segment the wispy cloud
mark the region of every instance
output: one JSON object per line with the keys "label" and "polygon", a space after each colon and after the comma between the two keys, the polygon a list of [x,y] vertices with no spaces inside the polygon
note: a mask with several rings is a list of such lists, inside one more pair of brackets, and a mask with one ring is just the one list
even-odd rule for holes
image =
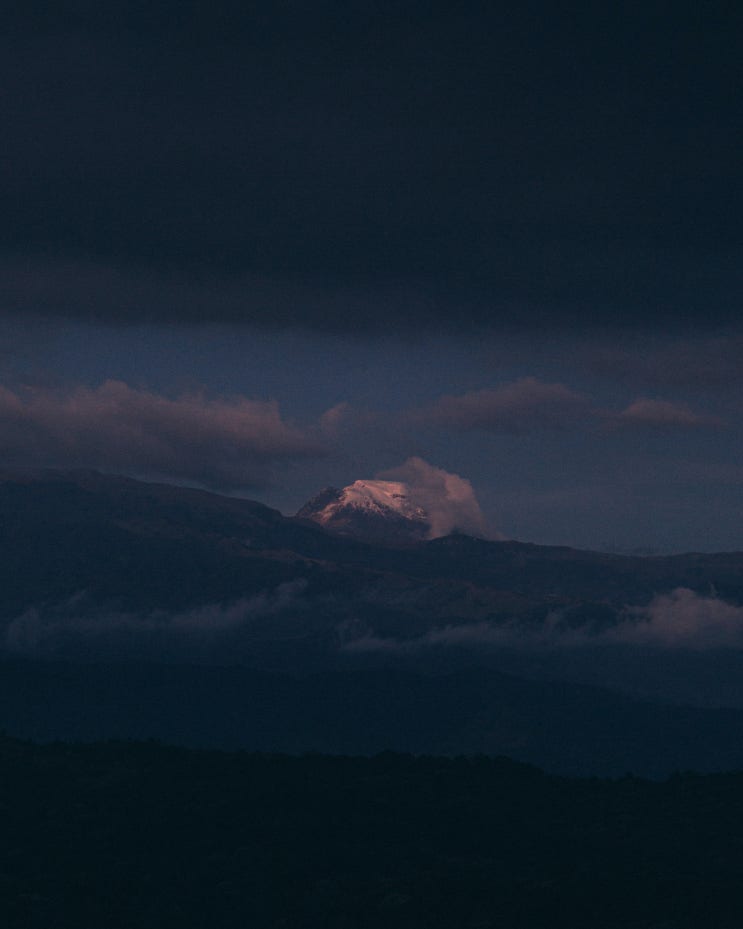
{"label": "wispy cloud", "polygon": [[326,451],[322,438],[283,419],[276,401],[253,400],[242,396],[211,399],[198,392],[171,398],[149,390],[133,388],[122,382],[110,380],[97,387],[77,387],[68,391],[36,387],[16,390],[0,387],[0,461],[7,466],[92,467],[152,477],[196,481],[215,488],[235,489],[265,485],[275,467],[300,459],[321,455]]}
{"label": "wispy cloud", "polygon": [[583,395],[560,383],[547,383],[533,377],[524,377],[513,382],[460,395],[447,395],[440,398],[434,405],[411,412],[412,418],[419,423],[442,426],[464,431],[480,431],[511,434],[521,434],[546,429],[558,429],[563,428],[590,414],[590,403]]}
{"label": "wispy cloud", "polygon": [[[278,635],[277,618],[304,612],[307,581],[299,578],[253,596],[225,603],[210,603],[179,612],[156,610],[144,613],[126,612],[109,608],[90,599],[85,591],[54,607],[33,607],[6,623],[0,631],[0,648],[14,654],[33,656],[64,654],[93,654],[137,652],[152,656],[167,654],[172,656],[204,647],[229,651],[235,641],[256,635],[270,638]],[[265,621],[271,623],[268,631],[260,625]]]}
{"label": "wispy cloud", "polygon": [[613,424],[623,426],[633,426],[659,430],[672,429],[718,428],[724,425],[723,421],[718,417],[696,412],[686,406],[660,399],[639,398],[610,419]]}
{"label": "wispy cloud", "polygon": [[359,634],[344,641],[343,650],[351,652],[415,652],[421,649],[446,646],[465,648],[486,647],[531,650],[557,650],[601,646],[608,647],[628,644],[655,648],[703,651],[718,648],[743,648],[743,606],[725,601],[712,594],[705,596],[686,588],[678,588],[670,592],[654,597],[647,605],[616,611],[616,623],[596,626],[589,623],[578,625],[566,621],[560,608],[550,612],[542,622],[524,622],[517,619],[496,623],[485,621],[440,625],[417,637],[406,639],[378,635],[366,629],[359,630]]}

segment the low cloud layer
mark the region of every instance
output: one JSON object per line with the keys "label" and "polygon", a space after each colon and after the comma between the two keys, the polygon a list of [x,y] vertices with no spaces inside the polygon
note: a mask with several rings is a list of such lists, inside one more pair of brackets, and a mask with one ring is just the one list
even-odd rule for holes
{"label": "low cloud layer", "polygon": [[467,431],[479,430],[494,433],[521,434],[543,429],[562,428],[575,422],[576,418],[589,412],[589,403],[582,395],[559,383],[547,383],[532,377],[527,377],[493,388],[474,391],[458,396],[444,396],[432,407],[416,412],[415,418],[421,422]]}
{"label": "low cloud layer", "polygon": [[540,621],[518,618],[502,621],[443,622],[412,636],[406,636],[407,623],[397,632],[377,630],[375,620],[386,611],[411,610],[418,630],[424,613],[431,624],[436,592],[432,589],[416,607],[408,589],[380,599],[372,588],[351,599],[335,594],[311,594],[306,580],[299,578],[250,596],[224,603],[207,603],[180,611],[156,610],[131,613],[100,602],[83,591],[61,603],[35,606],[0,624],[0,653],[32,657],[137,657],[197,661],[240,661],[256,654],[254,649],[292,647],[292,643],[319,641],[345,655],[382,654],[424,657],[430,650],[476,651],[482,659],[488,651],[512,654],[560,657],[626,651],[706,653],[724,649],[743,653],[743,606],[681,587],[653,598],[646,606],[616,610],[615,622],[589,620],[578,626],[570,610],[554,609]]}
{"label": "low cloud layer", "polygon": [[91,467],[149,477],[198,482],[217,489],[229,490],[265,486],[274,467],[325,453],[322,442],[307,431],[283,419],[276,401],[258,401],[243,397],[211,399],[197,393],[170,398],[151,391],[133,388],[120,381],[107,381],[98,387],[79,387],[66,391],[35,387],[15,391],[0,386],[0,463],[12,467]]}
{"label": "low cloud layer", "polygon": [[489,532],[471,483],[458,475],[436,467],[417,457],[411,457],[403,465],[377,474],[378,479],[404,482],[409,486],[411,501],[425,510],[429,517],[431,528],[430,538],[436,538],[457,530],[475,536],[494,536]]}
{"label": "low cloud layer", "polygon": [[702,596],[687,588],[679,588],[667,594],[657,596],[647,606],[632,617],[633,621],[622,623],[614,632],[615,641],[702,650],[719,647],[743,647],[743,607],[725,601],[714,596]]}
{"label": "low cloud layer", "polygon": [[618,612],[616,623],[598,628],[588,625],[578,626],[565,622],[560,610],[550,613],[542,623],[525,623],[518,621],[495,623],[485,621],[437,627],[418,637],[406,640],[379,636],[367,631],[344,644],[344,650],[351,652],[395,652],[408,653],[433,647],[450,646],[462,648],[478,648],[483,647],[532,650],[555,650],[605,646],[628,645],[699,652],[722,648],[743,649],[743,607],[712,596],[703,596],[687,588],[678,588],[670,592],[654,597],[646,606]]}
{"label": "low cloud layer", "polygon": [[156,610],[146,613],[134,613],[111,609],[97,603],[83,591],[55,607],[34,607],[9,621],[0,632],[0,649],[11,654],[32,657],[50,657],[62,655],[137,655],[149,657],[196,658],[217,655],[234,657],[233,647],[275,636],[278,624],[290,616],[299,615],[300,626],[304,618],[306,580],[296,579],[250,597],[222,604],[218,603],[205,604],[179,612]]}

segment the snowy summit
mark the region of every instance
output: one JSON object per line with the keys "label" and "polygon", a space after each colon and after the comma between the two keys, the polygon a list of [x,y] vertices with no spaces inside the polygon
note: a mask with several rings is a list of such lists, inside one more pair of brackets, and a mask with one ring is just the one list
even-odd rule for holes
{"label": "snowy summit", "polygon": [[404,544],[430,538],[431,525],[427,512],[412,501],[409,486],[402,482],[375,480],[358,480],[340,490],[327,487],[301,508],[297,514],[298,518],[311,520],[336,533],[363,540],[391,544]]}

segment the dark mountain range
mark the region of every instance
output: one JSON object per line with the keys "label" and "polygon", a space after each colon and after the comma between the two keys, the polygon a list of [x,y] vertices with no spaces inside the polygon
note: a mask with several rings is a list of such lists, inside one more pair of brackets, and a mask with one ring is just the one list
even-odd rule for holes
{"label": "dark mountain range", "polygon": [[4,616],[13,616],[31,608],[56,604],[84,592],[99,604],[114,603],[121,609],[180,609],[266,593],[287,582],[303,581],[306,598],[322,605],[324,593],[333,592],[334,610],[328,598],[323,605],[336,616],[356,597],[373,594],[375,611],[404,610],[409,620],[396,631],[403,638],[412,627],[429,628],[448,622],[516,616],[530,621],[545,607],[596,604],[602,622],[610,610],[646,603],[652,596],[681,587],[743,605],[743,552],[652,557],[632,557],[510,541],[489,541],[456,534],[400,549],[364,543],[332,533],[303,519],[288,518],[262,504],[186,488],[142,482],[90,472],[46,472],[33,475],[3,475],[0,479],[0,576]]}
{"label": "dark mountain range", "polygon": [[[248,660],[251,654],[300,652],[304,662],[336,660],[337,655],[437,645],[523,645],[536,638],[581,636],[584,645],[658,638],[673,632],[673,615],[656,628],[646,607],[655,599],[683,587],[687,600],[670,602],[670,613],[693,609],[698,600],[728,611],[711,644],[728,645],[736,633],[734,610],[743,602],[743,553],[632,557],[453,535],[400,548],[362,543],[250,501],[87,472],[3,476],[0,484],[0,597],[2,601],[0,644],[13,653],[71,655],[83,640],[84,651],[142,652],[149,658],[161,651],[193,661],[214,660],[220,650],[232,660]],[[689,621],[676,624],[683,634],[689,634]]]}
{"label": "dark mountain range", "polygon": [[[679,768],[715,769],[743,766],[743,724],[738,712],[714,707],[743,707],[743,553],[632,557],[454,535],[402,546],[365,543],[246,500],[87,472],[3,475],[0,486],[0,725],[19,735],[41,738],[155,737],[184,744],[289,751],[372,752],[387,748],[443,753],[504,753],[560,771],[663,774]],[[602,684],[648,698],[644,702],[584,684]]]}

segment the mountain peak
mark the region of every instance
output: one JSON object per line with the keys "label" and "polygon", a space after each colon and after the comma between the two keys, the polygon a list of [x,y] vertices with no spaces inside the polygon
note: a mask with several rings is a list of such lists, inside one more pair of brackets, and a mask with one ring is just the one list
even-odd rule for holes
{"label": "mountain peak", "polygon": [[412,501],[409,486],[404,482],[363,479],[356,481],[340,490],[330,487],[324,489],[298,511],[297,517],[310,520],[336,533],[366,541],[385,544],[407,544],[428,539],[431,529],[429,517],[425,510]]}

